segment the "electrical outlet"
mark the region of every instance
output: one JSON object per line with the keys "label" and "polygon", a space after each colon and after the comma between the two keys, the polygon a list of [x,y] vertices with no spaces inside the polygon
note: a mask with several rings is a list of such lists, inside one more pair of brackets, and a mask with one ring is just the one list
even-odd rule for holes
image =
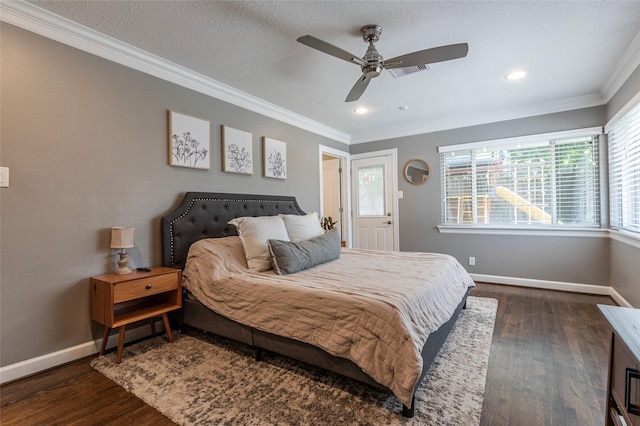
{"label": "electrical outlet", "polygon": [[9,168],[7,167],[0,167],[0,187],[9,187]]}
{"label": "electrical outlet", "polygon": [[474,266],[476,265],[476,261],[475,257],[469,257],[469,262],[468,262],[470,266]]}

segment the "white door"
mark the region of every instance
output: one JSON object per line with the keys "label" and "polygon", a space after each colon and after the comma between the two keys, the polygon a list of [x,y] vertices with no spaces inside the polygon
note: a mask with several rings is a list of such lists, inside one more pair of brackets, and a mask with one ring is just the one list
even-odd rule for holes
{"label": "white door", "polygon": [[387,150],[382,152],[352,156],[353,212],[353,247],[358,248],[378,250],[398,250],[397,198],[396,159],[395,150]]}

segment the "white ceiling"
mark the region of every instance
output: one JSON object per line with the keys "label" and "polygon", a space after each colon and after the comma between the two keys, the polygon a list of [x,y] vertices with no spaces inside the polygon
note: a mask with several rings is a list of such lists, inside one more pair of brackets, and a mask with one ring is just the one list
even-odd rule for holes
{"label": "white ceiling", "polygon": [[[103,1],[58,0],[28,2],[164,59],[262,101],[267,105],[289,111],[347,135],[347,142],[355,143],[596,105],[605,104],[640,62],[640,1],[256,1]],[[345,97],[361,73],[358,66],[322,53],[296,42],[299,36],[309,34],[362,57],[367,47],[358,30],[365,24],[379,24],[384,31],[376,46],[385,59],[436,46],[465,42],[470,45],[467,58],[433,64],[433,69],[395,79],[387,71],[373,80],[359,102],[344,103]],[[523,80],[511,83],[503,77],[513,69],[525,69],[529,75]],[[369,115],[357,116],[352,111],[360,104],[370,108]],[[410,107],[406,112],[397,108],[404,105]]]}

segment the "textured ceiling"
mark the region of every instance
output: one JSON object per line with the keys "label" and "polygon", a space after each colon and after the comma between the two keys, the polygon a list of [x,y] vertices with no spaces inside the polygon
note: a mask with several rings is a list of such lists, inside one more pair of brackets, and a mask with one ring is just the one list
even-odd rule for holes
{"label": "textured ceiling", "polygon": [[[640,1],[459,1],[129,1],[56,1],[30,1],[40,7],[246,93],[347,134],[356,142],[545,113],[606,103],[616,88],[615,77],[638,65],[640,54]],[[470,45],[467,58],[434,64],[430,70],[394,79],[387,71],[373,80],[359,102],[344,103],[345,97],[361,73],[358,66],[327,55],[296,42],[299,36],[309,34],[360,56],[367,50],[358,30],[365,24],[379,24],[384,31],[376,46],[383,57],[388,58],[436,46],[465,42]],[[518,67],[529,72],[525,80],[510,83],[503,76]],[[361,104],[371,109],[368,115],[356,116],[352,110]],[[410,107],[405,111],[398,109],[403,105]]]}

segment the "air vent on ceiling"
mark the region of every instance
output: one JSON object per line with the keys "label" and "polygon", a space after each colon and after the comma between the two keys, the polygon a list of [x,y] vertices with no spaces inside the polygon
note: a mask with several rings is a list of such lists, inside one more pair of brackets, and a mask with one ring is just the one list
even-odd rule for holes
{"label": "air vent on ceiling", "polygon": [[386,70],[395,78],[398,78],[410,74],[431,69],[431,67],[428,63],[424,65],[421,65],[402,68],[390,68]]}

